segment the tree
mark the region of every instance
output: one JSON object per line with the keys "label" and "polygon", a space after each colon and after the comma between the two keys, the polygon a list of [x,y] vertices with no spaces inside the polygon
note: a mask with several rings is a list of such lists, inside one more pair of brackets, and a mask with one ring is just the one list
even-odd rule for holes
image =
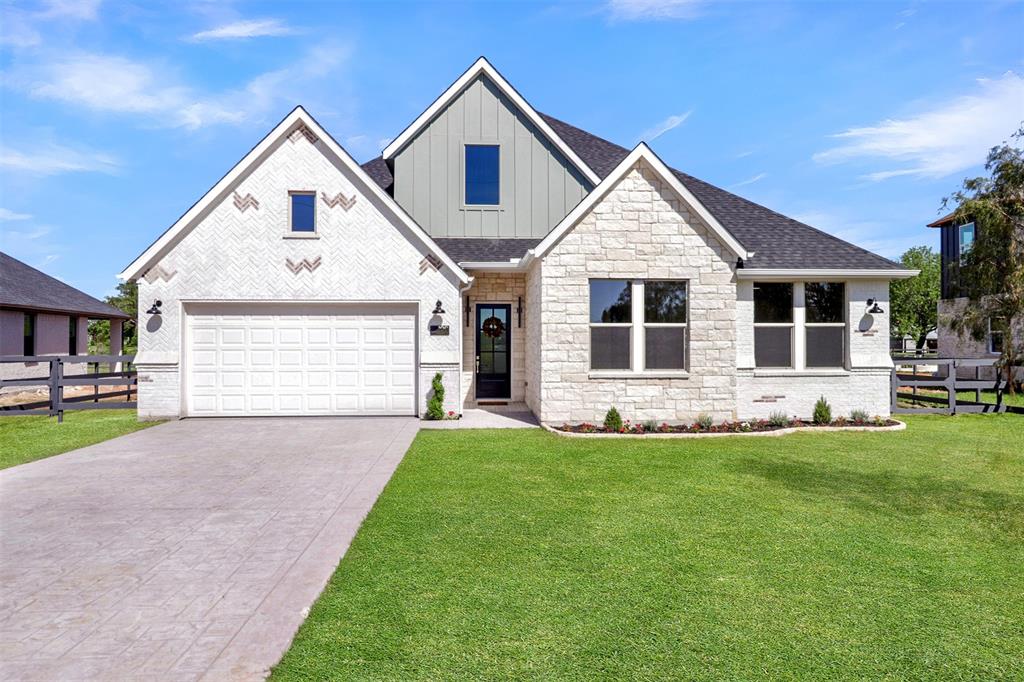
{"label": "tree", "polygon": [[990,330],[1002,334],[1002,354],[997,362],[1013,391],[1013,367],[1023,365],[1020,339],[1011,332],[1024,326],[1024,151],[1019,146],[1024,140],[1024,126],[1013,135],[1014,143],[1004,143],[990,150],[985,167],[990,176],[964,180],[962,188],[943,201],[943,209],[952,204],[956,206],[953,216],[954,221],[961,224],[973,221],[975,225],[975,238],[969,250],[965,252],[955,274],[962,293],[969,300],[947,322],[962,339],[966,334],[978,341],[985,340]]}
{"label": "tree", "polygon": [[[124,323],[122,344],[124,353],[129,354],[136,353],[137,346],[136,322],[138,318],[137,310],[138,288],[136,282],[120,282],[117,286],[117,293],[105,298],[105,302],[130,316]],[[110,325],[108,320],[97,320],[89,324],[90,353],[96,353],[109,350]]]}
{"label": "tree", "polygon": [[908,335],[915,339],[917,349],[921,349],[925,346],[928,334],[937,329],[937,307],[940,296],[941,268],[941,256],[926,245],[908,249],[901,257],[899,262],[908,269],[920,270],[920,274],[909,279],[893,281],[890,286],[891,300],[891,320],[894,333],[901,337]]}

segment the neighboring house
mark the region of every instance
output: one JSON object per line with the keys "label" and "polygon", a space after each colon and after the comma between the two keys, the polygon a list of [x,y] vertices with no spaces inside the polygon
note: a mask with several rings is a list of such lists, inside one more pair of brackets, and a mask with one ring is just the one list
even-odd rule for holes
{"label": "neighboring house", "polygon": [[544,422],[599,421],[613,404],[630,420],[688,421],[705,412],[718,420],[763,417],[776,410],[808,417],[818,396],[828,397],[839,415],[858,407],[883,416],[889,412],[888,282],[916,272],[666,166],[645,143],[630,151],[537,111],[482,57],[373,160],[360,166],[304,109],[297,108],[119,276],[139,281],[140,311],[158,305],[160,314],[139,313],[139,416],[297,414],[423,414],[433,374],[442,373],[448,410],[522,402]]}
{"label": "neighboring house", "polygon": [[[970,249],[975,239],[977,227],[974,222],[956,221],[952,213],[926,226],[940,230],[941,278],[941,296],[938,306],[938,355],[943,358],[982,359],[996,359],[1002,354],[1003,340],[1001,332],[990,330],[984,339],[977,340],[966,334],[962,337],[950,328],[949,322],[968,301],[957,280],[961,257]],[[1018,348],[1024,338],[1024,328],[1018,326],[1014,331],[1014,339]]]}
{"label": "neighboring house", "polygon": [[[90,320],[109,320],[111,325],[111,354],[120,354],[123,322],[130,317],[119,310],[80,291],[0,251],[0,356],[71,356],[88,354],[88,325]],[[48,365],[37,362],[4,363],[0,363],[0,379],[8,379],[44,376],[48,371]]]}

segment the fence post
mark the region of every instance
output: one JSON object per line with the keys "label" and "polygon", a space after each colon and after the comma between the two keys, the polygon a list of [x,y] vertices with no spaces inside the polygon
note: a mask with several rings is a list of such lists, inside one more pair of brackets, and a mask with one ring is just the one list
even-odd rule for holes
{"label": "fence post", "polygon": [[952,415],[956,414],[957,397],[956,392],[957,364],[957,360],[950,360],[947,366],[947,375],[945,383],[947,392],[948,414]]}
{"label": "fence post", "polygon": [[62,384],[63,372],[62,361],[58,356],[50,361],[50,373],[48,385],[50,404],[49,416],[57,416],[58,423],[62,423],[63,419],[62,392]]}
{"label": "fence post", "polygon": [[898,365],[894,364],[891,374],[891,405],[890,410],[894,413],[897,407],[898,397],[897,395],[898,389]]}

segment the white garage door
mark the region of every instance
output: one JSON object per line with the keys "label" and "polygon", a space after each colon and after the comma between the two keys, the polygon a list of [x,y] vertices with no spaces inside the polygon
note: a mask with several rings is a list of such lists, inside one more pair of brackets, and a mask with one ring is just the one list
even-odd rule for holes
{"label": "white garage door", "polygon": [[187,386],[188,414],[195,416],[307,415],[415,415],[415,316],[413,308],[382,305],[371,306],[263,305],[222,304],[217,306],[195,305],[187,307],[189,356]]}

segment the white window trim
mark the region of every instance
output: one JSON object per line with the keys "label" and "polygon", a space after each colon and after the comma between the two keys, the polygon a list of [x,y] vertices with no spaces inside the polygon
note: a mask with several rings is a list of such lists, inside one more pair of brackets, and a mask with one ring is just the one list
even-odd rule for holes
{"label": "white window trim", "polygon": [[[690,345],[689,341],[690,281],[683,279],[652,279],[648,280],[640,279],[627,279],[631,284],[631,323],[589,323],[589,328],[626,327],[630,328],[630,351],[631,367],[627,369],[592,369],[592,344],[588,335],[588,359],[589,377],[597,379],[618,378],[689,378]],[[687,321],[683,323],[647,323],[644,318],[644,285],[646,281],[672,281],[685,282],[687,286]],[[687,330],[684,342],[684,369],[646,369],[646,327],[681,327]],[[617,278],[588,278],[588,307],[589,305],[589,286],[591,281],[619,279]]]}
{"label": "white window trim", "polygon": [[[507,208],[505,203],[506,189],[505,175],[502,171],[503,146],[498,139],[464,139],[462,145],[462,152],[460,160],[460,192],[461,196],[460,211],[479,211],[483,212],[496,211],[503,211]],[[499,200],[498,204],[470,204],[466,202],[466,150],[467,146],[498,146]]]}
{"label": "white window trim", "polygon": [[[849,371],[849,336],[849,286],[845,281],[837,280],[814,279],[788,282],[783,283],[792,284],[793,298],[793,323],[753,323],[753,329],[776,327],[791,329],[791,364],[787,366],[760,366],[756,364],[756,332],[754,336],[755,352],[754,369],[756,374],[764,372],[813,373],[845,373]],[[844,296],[843,307],[844,321],[840,323],[808,323],[806,316],[806,298],[805,285],[815,283],[839,283],[844,285]],[[843,364],[839,366],[807,366],[806,329],[816,327],[840,327],[844,329],[843,340]]]}
{"label": "white window trim", "polygon": [[[317,207],[317,194],[316,190],[288,190],[288,214],[285,234],[285,238],[292,239],[319,239],[319,224],[318,226],[319,211]],[[313,205],[314,215],[313,220],[314,230],[311,232],[299,231],[294,231],[292,227],[292,197],[298,195],[310,195],[314,197]]]}

